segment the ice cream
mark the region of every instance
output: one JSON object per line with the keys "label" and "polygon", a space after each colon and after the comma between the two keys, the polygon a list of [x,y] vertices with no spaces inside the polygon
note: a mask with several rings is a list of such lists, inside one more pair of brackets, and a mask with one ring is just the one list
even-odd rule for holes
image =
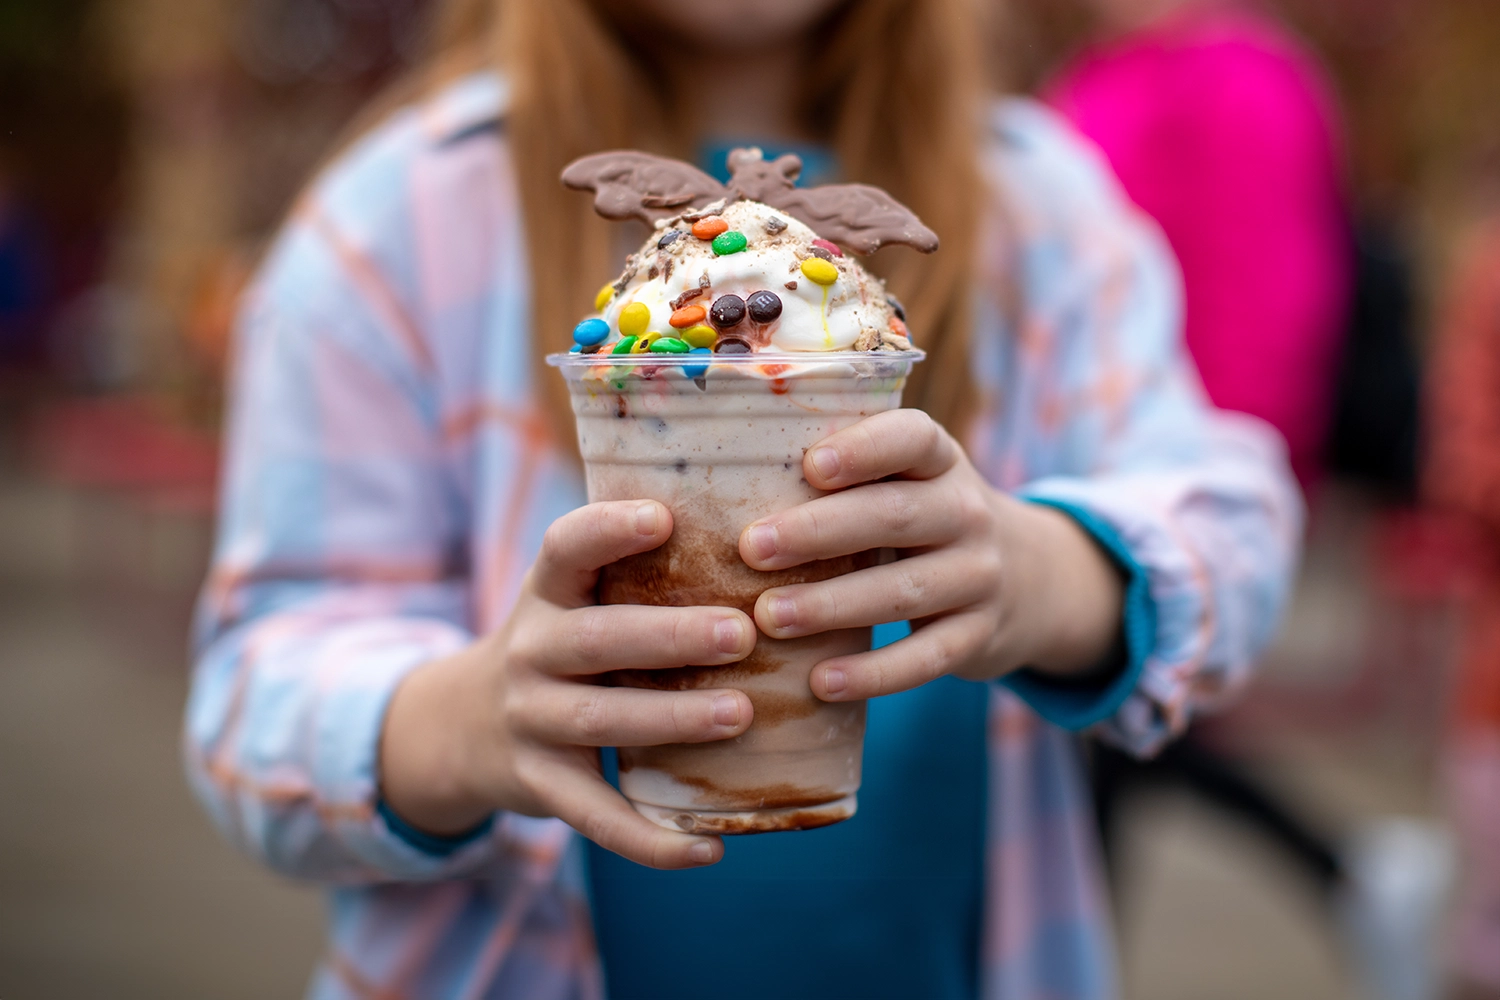
{"label": "ice cream", "polygon": [[[770,587],[822,580],[872,564],[876,553],[860,553],[771,573],[753,571],[738,557],[737,538],[747,523],[819,496],[801,474],[803,453],[817,441],[870,415],[899,406],[904,380],[922,352],[912,347],[900,304],[831,237],[866,254],[891,241],[935,249],[937,239],[905,208],[872,187],[793,188],[795,157],[766,163],[755,150],[731,154],[735,175],[728,188],[687,165],[634,153],[601,154],[570,165],[564,182],[595,191],[598,209],[609,218],[637,217],[654,225],[653,234],[595,301],[596,313],[577,324],[573,353],[550,356],[568,380],[590,500],[657,498],[673,512],[674,533],[663,547],[605,566],[599,584],[600,603],[731,606],[752,613],[758,596]],[[865,710],[863,702],[824,703],[813,697],[807,680],[816,662],[869,649],[869,629],[863,627],[780,641],[761,634],[752,655],[737,665],[622,672],[613,683],[666,690],[729,686],[745,691],[755,709],[751,727],[734,740],[694,745],[619,748],[621,790],[639,812],[665,827],[708,833],[751,833],[814,828],[853,816],[860,782]]]}
{"label": "ice cream", "polygon": [[900,350],[911,349],[901,306],[886,293],[883,283],[830,241],[822,240],[806,225],[769,206],[742,200],[666,221],[628,260],[620,278],[600,291],[598,318],[608,325],[609,335],[597,349],[613,351],[626,336],[667,339],[719,353]]}
{"label": "ice cream", "polygon": [[[575,328],[576,353],[782,353],[911,350],[902,304],[827,235],[845,238],[857,252],[870,252],[894,241],[934,250],[938,240],[910,212],[877,189],[851,184],[799,190],[793,184],[801,163],[792,155],[767,163],[756,148],[731,153],[732,180],[724,187],[688,165],[634,153],[601,154],[578,161],[564,173],[564,183],[596,191],[596,206],[609,217],[641,217],[653,223],[654,231],[615,281],[601,288],[594,303],[597,312]],[[690,206],[663,216],[661,205],[676,198]],[[822,236],[801,218],[818,221]]]}

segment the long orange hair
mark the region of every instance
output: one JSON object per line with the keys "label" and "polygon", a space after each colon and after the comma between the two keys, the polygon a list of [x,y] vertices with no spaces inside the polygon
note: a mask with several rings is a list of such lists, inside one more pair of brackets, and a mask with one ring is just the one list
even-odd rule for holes
{"label": "long orange hair", "polygon": [[[878,185],[915,210],[940,236],[943,248],[929,258],[903,248],[887,250],[866,261],[904,302],[915,341],[930,355],[915,371],[905,397],[959,434],[973,409],[974,388],[967,372],[975,232],[987,206],[978,163],[984,79],[978,14],[971,0],[845,0],[818,29],[815,52],[798,87],[802,128],[833,146],[845,179]],[[565,165],[578,156],[610,148],[638,148],[680,157],[691,152],[696,137],[673,125],[679,112],[644,48],[611,21],[601,0],[445,0],[438,13],[430,58],[421,70],[395,89],[391,98],[410,99],[467,70],[490,64],[502,70],[511,91],[505,126],[520,188],[531,274],[533,363],[549,409],[562,427],[572,424],[563,383],[541,360],[567,342],[567,333],[621,264],[612,225],[594,216],[589,198],[563,188],[557,178]]]}

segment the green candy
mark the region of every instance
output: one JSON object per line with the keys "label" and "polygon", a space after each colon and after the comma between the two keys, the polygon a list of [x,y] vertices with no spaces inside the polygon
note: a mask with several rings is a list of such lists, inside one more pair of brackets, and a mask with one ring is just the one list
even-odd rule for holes
{"label": "green candy", "polygon": [[651,344],[648,349],[651,353],[685,354],[691,350],[691,345],[684,341],[676,338],[662,338]]}
{"label": "green candy", "polygon": [[611,351],[612,355],[628,354],[636,342],[638,338],[634,335],[625,337],[615,345]]}
{"label": "green candy", "polygon": [[745,250],[747,245],[747,238],[741,231],[729,230],[720,234],[713,239],[711,245],[714,253],[720,256],[733,254]]}

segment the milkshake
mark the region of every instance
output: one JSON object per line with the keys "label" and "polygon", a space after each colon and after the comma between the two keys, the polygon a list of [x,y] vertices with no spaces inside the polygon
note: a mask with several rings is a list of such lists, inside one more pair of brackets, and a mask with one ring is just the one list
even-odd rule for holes
{"label": "milkshake", "polygon": [[[923,355],[911,346],[901,307],[877,279],[788,210],[709,188],[693,197],[712,201],[663,218],[617,281],[599,290],[595,315],[577,325],[573,353],[549,357],[569,382],[590,501],[654,498],[672,510],[675,530],[666,545],[604,568],[599,587],[600,603],[735,607],[752,616],[757,597],[771,587],[822,580],[873,564],[878,554],[869,552],[773,572],[752,571],[739,557],[738,537],[747,524],[821,495],[802,478],[802,456],[815,442],[872,414],[897,407],[910,366]],[[734,665],[615,672],[612,684],[667,690],[731,687],[744,691],[754,706],[753,724],[738,738],[713,743],[619,748],[620,790],[639,812],[664,827],[698,833],[730,834],[809,829],[853,816],[861,774],[865,703],[823,703],[811,695],[809,673],[822,659],[869,650],[871,630],[861,627],[783,641],[760,635],[750,657]],[[756,152],[738,151],[742,170],[764,163]],[[867,248],[848,228],[824,222],[826,227]]]}

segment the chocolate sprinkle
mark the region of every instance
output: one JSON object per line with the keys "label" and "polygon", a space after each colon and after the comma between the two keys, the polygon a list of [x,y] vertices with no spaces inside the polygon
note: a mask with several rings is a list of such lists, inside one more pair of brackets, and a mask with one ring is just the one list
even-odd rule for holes
{"label": "chocolate sprinkle", "polygon": [[658,249],[664,249],[676,240],[683,235],[682,231],[674,229],[670,229],[657,242]]}
{"label": "chocolate sprinkle", "polygon": [[827,261],[832,262],[834,258],[831,252],[822,247],[812,246],[810,250],[811,255],[815,256]]}
{"label": "chocolate sprinkle", "polygon": [[766,220],[764,226],[767,232],[774,236],[782,232],[788,227],[786,221],[776,216],[772,216]]}
{"label": "chocolate sprinkle", "polygon": [[715,327],[721,330],[732,328],[742,322],[746,314],[746,303],[738,295],[727,294],[720,297],[714,301],[709,311],[710,320]]}
{"label": "chocolate sprinkle", "polygon": [[797,281],[793,280],[791,281],[786,281],[784,287],[790,291],[796,291],[798,286]]}
{"label": "chocolate sprinkle", "polygon": [[688,289],[670,302],[670,307],[674,312],[682,307],[689,302],[702,296],[705,290],[700,287]]}

